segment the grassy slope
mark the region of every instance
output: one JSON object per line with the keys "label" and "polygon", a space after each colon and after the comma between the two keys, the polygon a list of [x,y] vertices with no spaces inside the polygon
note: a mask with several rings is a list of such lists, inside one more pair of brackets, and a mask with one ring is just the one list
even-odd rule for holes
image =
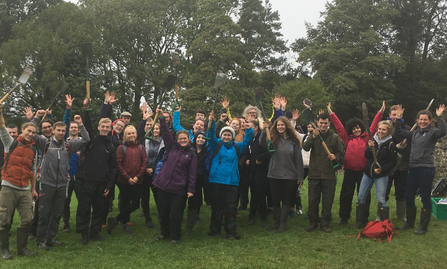
{"label": "grassy slope", "polygon": [[[348,227],[338,227],[338,196],[341,186],[341,179],[337,185],[337,193],[332,212],[333,216],[332,233],[327,235],[318,229],[310,233],[304,231],[307,221],[302,214],[289,219],[287,232],[279,235],[270,232],[259,226],[259,221],[253,226],[247,226],[248,210],[241,211],[242,218],[238,220],[238,231],[243,237],[238,241],[229,241],[223,238],[211,238],[206,235],[209,226],[210,208],[202,207],[201,220],[191,235],[183,237],[180,245],[171,245],[169,241],[155,242],[155,238],[159,233],[159,227],[154,206],[152,206],[152,215],[156,227],[152,229],[145,228],[143,218],[138,217],[140,209],[131,216],[133,235],[124,235],[120,227],[116,227],[112,235],[102,232],[105,242],[92,242],[86,246],[79,245],[80,235],[73,232],[65,233],[60,230],[59,239],[67,243],[66,247],[54,248],[47,252],[39,250],[39,256],[30,258],[14,257],[13,261],[0,261],[0,268],[170,268],[284,268],[285,266],[295,268],[442,268],[447,262],[447,257],[444,251],[447,247],[447,237],[445,233],[447,221],[440,221],[432,218],[427,235],[421,236],[412,235],[412,231],[401,231],[393,239],[391,244],[375,242],[371,239],[362,239],[356,243],[354,236],[360,232],[352,227],[356,218],[354,211]],[[12,255],[16,256],[15,243],[15,227],[19,221],[17,213],[10,243]],[[391,209],[391,220],[395,222],[395,202],[393,197],[389,202]],[[303,188],[303,203],[307,206],[307,184]],[[73,198],[72,216],[76,215],[76,198]],[[35,240],[28,243],[30,250],[36,250]],[[375,214],[376,210],[372,205],[370,214]],[[71,221],[73,231],[75,225],[74,216]],[[116,215],[116,207],[111,215]],[[416,204],[421,207],[419,199]],[[273,220],[269,219],[269,225]]]}

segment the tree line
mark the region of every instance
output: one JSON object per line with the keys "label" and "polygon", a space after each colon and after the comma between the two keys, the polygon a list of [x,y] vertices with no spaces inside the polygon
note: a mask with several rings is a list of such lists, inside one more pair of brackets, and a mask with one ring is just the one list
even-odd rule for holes
{"label": "tree line", "polygon": [[[255,90],[262,88],[265,93],[264,105],[270,110],[270,97],[279,94],[288,98],[288,109],[303,109],[302,100],[306,97],[314,101],[316,109],[323,109],[329,100],[342,121],[361,114],[361,103],[366,102],[372,114],[380,108],[382,99],[390,103],[402,103],[411,122],[417,110],[424,109],[433,97],[437,106],[447,95],[446,21],[447,1],[425,0],[406,1],[402,0],[336,0],[328,2],[317,25],[307,25],[307,35],[288,46],[281,34],[281,22],[278,12],[273,10],[269,0],[84,0],[77,5],[59,0],[0,0],[0,85],[5,93],[15,84],[24,66],[34,66],[35,72],[26,85],[12,95],[4,105],[11,107],[6,114],[7,120],[20,122],[20,107],[46,108],[59,90],[60,81],[64,80],[68,85],[66,92],[75,97],[75,107],[81,108],[85,92],[86,71],[90,75],[92,106],[98,110],[106,90],[115,92],[118,100],[115,106],[116,112],[126,110],[138,115],[140,97],[145,96],[154,111],[163,93],[163,85],[168,75],[175,75],[180,89],[179,95],[182,108],[182,119],[191,120],[195,109],[200,108],[210,111],[215,93],[213,86],[216,73],[223,72],[230,77],[221,95],[231,100],[231,111],[239,115],[247,104],[255,104]],[[175,93],[171,88],[166,94],[165,108],[171,106]],[[293,66],[285,59],[290,50],[298,55]],[[86,64],[85,44],[91,44],[88,70]],[[55,117],[61,120],[63,109],[54,110]],[[179,57],[180,65],[174,63],[171,56],[175,52]],[[57,106],[63,105],[61,97]]]}

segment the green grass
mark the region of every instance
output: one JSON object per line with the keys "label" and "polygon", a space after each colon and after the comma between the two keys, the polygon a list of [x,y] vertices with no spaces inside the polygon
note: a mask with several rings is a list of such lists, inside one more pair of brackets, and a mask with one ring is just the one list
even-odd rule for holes
{"label": "green grass", "polygon": [[[0,261],[0,268],[210,268],[443,268],[447,262],[445,251],[447,247],[447,237],[445,233],[447,226],[447,221],[440,221],[432,218],[428,233],[423,236],[415,236],[412,231],[401,231],[393,237],[391,244],[378,242],[365,238],[355,243],[359,230],[354,229],[355,213],[354,211],[348,227],[338,227],[338,202],[342,179],[338,180],[336,195],[332,211],[333,221],[332,226],[333,232],[327,235],[319,229],[309,233],[304,230],[308,222],[303,215],[296,215],[288,221],[289,231],[279,235],[259,226],[259,221],[253,226],[247,226],[248,210],[240,211],[242,216],[238,221],[238,231],[243,237],[238,241],[225,240],[224,235],[220,238],[207,236],[210,214],[210,209],[205,206],[201,211],[201,222],[195,226],[192,235],[183,236],[179,245],[171,245],[170,241],[154,242],[159,232],[159,225],[153,200],[151,201],[152,217],[156,227],[151,229],[145,228],[143,218],[139,217],[140,209],[131,215],[133,234],[126,236],[118,225],[110,236],[104,230],[101,234],[106,241],[100,242],[91,242],[86,246],[80,245],[80,235],[74,232],[64,233],[61,226],[58,239],[67,243],[66,247],[56,247],[47,252],[39,250],[39,255],[35,257],[16,257],[15,240],[15,229],[19,221],[16,213],[10,241],[11,251],[14,257],[13,261]],[[394,196],[389,200],[391,221],[396,221]],[[72,231],[75,226],[76,197],[72,202]],[[306,211],[307,199],[307,181],[303,188],[303,203]],[[30,241],[28,245],[30,250],[36,251],[35,241]],[[376,207],[371,206],[371,215],[375,215]],[[117,215],[116,204],[111,215]],[[419,209],[422,205],[418,199],[417,204]],[[371,204],[376,204],[375,197]],[[273,220],[269,219],[269,225]]]}

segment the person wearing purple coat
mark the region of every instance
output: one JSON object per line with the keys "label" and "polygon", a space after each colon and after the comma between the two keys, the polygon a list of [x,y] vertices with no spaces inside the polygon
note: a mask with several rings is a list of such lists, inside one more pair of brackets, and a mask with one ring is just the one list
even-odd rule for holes
{"label": "person wearing purple coat", "polygon": [[[172,244],[178,244],[181,236],[181,224],[183,220],[183,214],[186,204],[186,199],[193,196],[195,192],[195,182],[197,166],[197,155],[189,140],[189,133],[184,130],[177,132],[177,141],[170,132],[168,124],[164,116],[160,116],[161,135],[165,144],[164,164],[152,184],[157,188],[157,203],[160,223],[161,233],[155,240],[160,241],[164,239],[170,238]],[[162,114],[162,109],[156,109]]]}

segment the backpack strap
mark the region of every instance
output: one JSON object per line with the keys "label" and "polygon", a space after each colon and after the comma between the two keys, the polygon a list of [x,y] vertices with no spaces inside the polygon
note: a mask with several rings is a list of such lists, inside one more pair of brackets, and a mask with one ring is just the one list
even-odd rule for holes
{"label": "backpack strap", "polygon": [[19,142],[15,139],[14,139],[9,149],[9,151],[6,157],[4,164],[3,171],[7,171],[6,170],[9,160],[10,156],[13,150],[17,147],[18,143]]}

